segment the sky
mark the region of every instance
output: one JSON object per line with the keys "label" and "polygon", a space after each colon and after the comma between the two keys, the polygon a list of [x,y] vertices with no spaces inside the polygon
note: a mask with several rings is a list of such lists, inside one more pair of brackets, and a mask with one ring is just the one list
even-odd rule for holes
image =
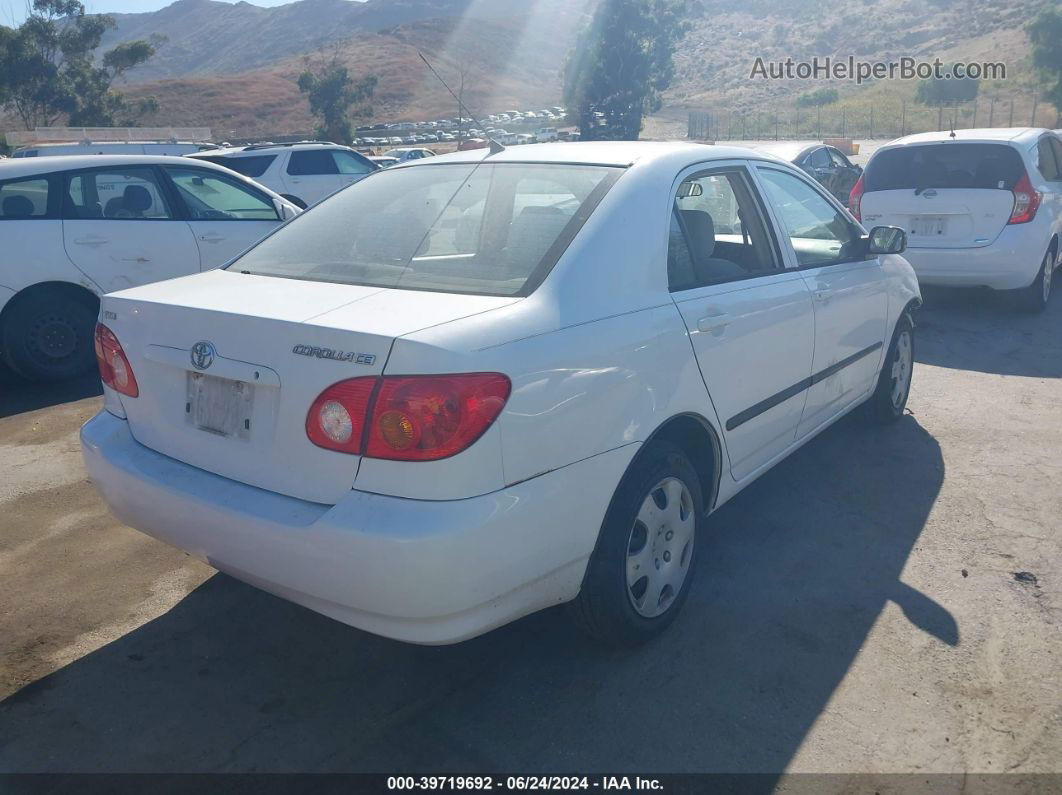
{"label": "sky", "polygon": [[[154,11],[171,4],[174,0],[81,0],[89,13],[122,13]],[[27,10],[30,4],[29,0],[0,0],[0,24],[9,25],[18,24],[25,18]],[[292,2],[292,0],[253,0],[253,5],[266,6],[274,6]],[[236,0],[223,0],[228,3]]]}

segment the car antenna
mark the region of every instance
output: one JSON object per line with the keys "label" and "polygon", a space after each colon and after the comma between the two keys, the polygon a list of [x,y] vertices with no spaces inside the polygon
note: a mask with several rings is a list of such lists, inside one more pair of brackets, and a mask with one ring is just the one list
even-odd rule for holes
{"label": "car antenna", "polygon": [[[466,114],[470,120],[476,123],[478,129],[484,129],[484,125],[472,115],[458,95],[454,93],[435,69],[428,61],[420,50],[416,50],[418,55],[430,71],[439,81],[448,92],[457,102],[462,113]],[[496,154],[505,151],[505,147],[499,142],[492,137],[488,135],[490,154]]]}

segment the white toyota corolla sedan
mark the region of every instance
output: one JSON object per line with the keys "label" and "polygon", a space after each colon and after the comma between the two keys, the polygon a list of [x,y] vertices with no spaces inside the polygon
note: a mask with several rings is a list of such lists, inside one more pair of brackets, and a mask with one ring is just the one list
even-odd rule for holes
{"label": "white toyota corolla sedan", "polygon": [[913,310],[921,303],[915,274],[903,257],[904,231],[884,226],[867,233],[819,185],[788,163],[743,149],[695,144],[553,143],[498,152],[473,150],[383,170],[326,200],[272,234],[225,269],[109,294],[103,301],[95,343],[105,390],[105,409],[81,431],[90,475],[120,520],[263,589],[370,632],[418,643],[458,642],[548,606],[572,601],[575,615],[596,637],[624,645],[649,639],[670,623],[687,597],[705,517],[780,460],[857,406],[873,421],[900,417],[912,382]]}

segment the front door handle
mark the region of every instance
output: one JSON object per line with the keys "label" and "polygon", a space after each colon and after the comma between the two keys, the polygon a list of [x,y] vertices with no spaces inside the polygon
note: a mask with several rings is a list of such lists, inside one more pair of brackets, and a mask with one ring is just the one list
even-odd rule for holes
{"label": "front door handle", "polygon": [[91,235],[86,237],[78,238],[74,240],[75,244],[87,246],[96,247],[107,244],[110,240],[97,236]]}
{"label": "front door handle", "polygon": [[729,323],[729,316],[725,313],[719,313],[705,316],[699,319],[697,323],[698,331],[705,333],[723,329]]}
{"label": "front door handle", "polygon": [[224,236],[214,233],[209,233],[198,236],[201,241],[212,243],[217,243],[221,242],[226,239]]}

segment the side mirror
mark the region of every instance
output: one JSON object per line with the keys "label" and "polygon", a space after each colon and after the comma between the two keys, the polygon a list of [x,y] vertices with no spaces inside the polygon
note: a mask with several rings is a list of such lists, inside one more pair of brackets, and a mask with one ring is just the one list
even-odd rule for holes
{"label": "side mirror", "polygon": [[907,246],[907,234],[903,229],[893,226],[876,226],[870,232],[867,239],[867,251],[869,255],[874,256],[890,254],[899,254],[904,252]]}

